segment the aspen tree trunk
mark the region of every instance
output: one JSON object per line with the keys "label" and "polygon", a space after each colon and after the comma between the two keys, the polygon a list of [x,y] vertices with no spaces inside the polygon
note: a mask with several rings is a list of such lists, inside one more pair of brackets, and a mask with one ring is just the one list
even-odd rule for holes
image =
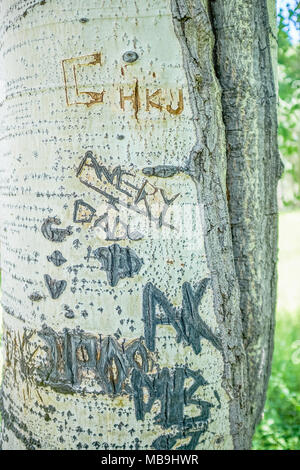
{"label": "aspen tree trunk", "polygon": [[276,140],[276,94],[274,74],[275,1],[191,0],[1,0],[1,161],[0,165],[1,251],[4,363],[2,387],[2,449],[248,449],[263,407],[271,364],[276,286],[277,217],[276,190],[280,169]]}

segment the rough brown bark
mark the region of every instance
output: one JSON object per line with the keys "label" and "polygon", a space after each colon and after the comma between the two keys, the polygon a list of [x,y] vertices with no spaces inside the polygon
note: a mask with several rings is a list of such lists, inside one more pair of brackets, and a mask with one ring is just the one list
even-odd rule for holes
{"label": "rough brown bark", "polygon": [[243,339],[247,357],[247,392],[249,404],[249,430],[250,436],[254,431],[254,427],[260,419],[264,404],[271,367],[275,318],[276,288],[277,236],[277,182],[281,172],[281,165],[277,145],[277,127],[275,70],[272,63],[272,50],[276,36],[270,16],[275,15],[275,3],[264,1],[226,1],[216,0],[212,5],[213,22],[216,40],[216,72],[222,88],[222,103],[227,145],[227,177],[228,199],[235,264],[239,281],[241,301],[241,315],[243,323]]}
{"label": "rough brown bark", "polygon": [[203,215],[205,231],[205,239],[210,268],[213,276],[215,303],[218,314],[218,323],[224,339],[223,345],[224,365],[224,386],[231,398],[231,426],[235,449],[249,448],[250,443],[246,425],[247,405],[247,397],[245,393],[245,358],[241,342],[242,335],[240,314],[235,301],[238,296],[235,273],[232,256],[231,234],[228,219],[228,213],[226,195],[226,184],[223,178],[226,173],[226,158],[224,144],[224,130],[222,121],[220,104],[221,90],[215,75],[213,59],[214,37],[209,11],[204,8],[201,0],[190,2],[179,0],[172,2],[175,30],[179,38],[183,52],[184,64],[190,89],[190,98],[193,108],[197,132],[197,143],[192,151],[190,164],[194,172],[194,176],[198,190],[199,203],[203,205]]}

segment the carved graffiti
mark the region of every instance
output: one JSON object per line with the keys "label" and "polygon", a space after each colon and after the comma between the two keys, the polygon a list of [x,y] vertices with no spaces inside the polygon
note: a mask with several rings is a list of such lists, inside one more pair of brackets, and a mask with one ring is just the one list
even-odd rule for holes
{"label": "carved graffiti", "polygon": [[93,380],[98,384],[102,393],[117,394],[122,392],[131,393],[129,377],[132,370],[139,370],[146,374],[149,370],[152,361],[146,348],[140,339],[135,339],[127,343],[119,341],[111,336],[103,337],[98,337],[65,329],[63,334],[57,334],[50,328],[45,328],[39,335],[47,345],[47,355],[48,361],[46,366],[40,373],[44,385],[48,385],[57,390],[66,393],[71,393],[79,390],[86,377],[93,376]]}
{"label": "carved graffiti", "polygon": [[[203,401],[193,397],[199,387],[207,384],[200,372],[196,372],[184,367],[176,367],[173,371],[165,367],[156,374],[145,374],[141,371],[137,370],[133,370],[131,378],[132,382],[136,414],[136,420],[144,420],[146,413],[150,413],[155,401],[160,401],[160,411],[155,417],[155,423],[165,428],[175,425],[181,428],[188,429],[199,422],[205,422],[209,419],[211,405],[209,402]],[[192,404],[201,410],[198,416],[189,417],[184,414],[184,407]],[[188,387],[184,386],[186,379],[192,379],[193,383]],[[144,399],[145,389],[147,394],[147,400]]]}
{"label": "carved graffiti", "polygon": [[[182,450],[193,449],[197,446],[200,436],[207,430],[211,415],[211,408],[216,405],[199,397],[202,387],[209,385],[199,370],[193,370],[186,366],[164,367],[160,369],[141,337],[130,341],[110,336],[94,335],[78,330],[64,329],[62,333],[57,333],[49,327],[44,326],[40,332],[26,330],[13,336],[7,331],[4,338],[6,367],[13,371],[18,367],[25,382],[29,383],[37,390],[37,386],[48,386],[57,392],[65,394],[84,393],[119,395],[127,395],[132,396],[136,419],[145,422],[147,414],[152,414],[154,424],[169,432],[158,437],[152,443],[152,448],[162,450]],[[71,312],[70,306],[64,305],[65,310]],[[219,402],[218,394],[214,391],[215,395]]]}
{"label": "carved graffiti", "polygon": [[65,263],[67,261],[59,250],[55,250],[51,255],[52,256],[47,256],[47,260],[50,262],[51,262],[56,266],[58,267]]}
{"label": "carved graffiti", "polygon": [[[166,97],[166,91],[164,91],[160,88],[150,93],[149,89],[146,87],[145,98],[145,107],[147,112],[150,112],[152,107],[161,111],[165,110],[172,115],[177,115],[181,114],[184,108],[183,93],[182,89],[178,90],[178,98],[177,107],[173,108],[171,103],[165,105]],[[132,88],[132,93],[128,95],[124,95],[124,89],[122,86],[120,89],[120,106],[123,111],[125,111],[125,101],[129,101],[134,111],[134,115],[137,120],[138,118],[138,111],[142,108],[141,95],[139,84],[138,80],[136,80]]]}
{"label": "carved graffiti", "polygon": [[73,222],[78,223],[87,223],[91,222],[96,211],[92,206],[82,200],[76,200],[74,204]]}
{"label": "carved graffiti", "polygon": [[32,339],[35,334],[35,330],[29,330],[25,328],[23,332],[4,329],[4,332],[5,364],[7,368],[12,369],[14,380],[16,380],[18,367],[21,375],[21,378],[23,382],[29,384],[34,384],[34,375],[36,368],[36,357],[40,349],[40,347],[33,342]]}
{"label": "carved graffiti", "polygon": [[130,101],[132,105],[134,110],[135,118],[137,118],[138,112],[140,108],[141,105],[140,100],[139,88],[138,84],[138,80],[136,80],[132,94],[130,95],[125,96],[124,93],[124,89],[120,87],[120,106],[123,111],[125,111],[125,102],[126,100]]}
{"label": "carved graffiti", "polygon": [[[66,102],[68,106],[75,105],[84,105],[88,107],[97,104],[103,104],[105,94],[111,93],[113,90],[105,90],[102,86],[95,88],[94,83],[99,83],[101,76],[102,57],[100,52],[77,57],[74,57],[62,60],[63,77],[64,81]],[[125,102],[132,107],[136,120],[138,117],[138,113],[143,106],[147,113],[154,109],[167,112],[171,115],[180,115],[184,109],[183,89],[178,89],[178,99],[174,98],[174,92],[160,88],[153,90],[143,88],[143,93],[137,78],[127,92],[122,85],[119,89],[119,106],[122,111],[126,110]],[[121,66],[120,71],[121,75],[125,74],[126,69]]]}
{"label": "carved graffiti", "polygon": [[[156,326],[165,324],[173,326],[177,334],[177,342],[183,341],[191,346],[196,354],[200,353],[202,348],[200,339],[204,338],[209,341],[220,351],[221,345],[220,341],[201,318],[198,311],[199,305],[207,287],[209,279],[205,278],[199,284],[194,292],[189,282],[185,282],[182,287],[183,300],[181,309],[174,307],[165,295],[155,286],[151,283],[147,283],[143,292],[143,316],[145,327],[145,331],[146,345],[151,351],[155,351],[155,346]],[[160,312],[155,311],[158,305],[160,308]]]}
{"label": "carved graffiti", "polygon": [[52,299],[58,299],[60,296],[64,291],[68,283],[64,280],[56,280],[51,278],[47,273],[44,277],[45,282]]}
{"label": "carved graffiti", "polygon": [[[154,92],[150,93],[148,87],[146,90],[146,110],[149,111],[151,107],[158,109],[161,111],[165,108],[163,106],[161,103],[161,96],[162,90],[160,89],[155,90]],[[176,109],[172,108],[171,104],[166,105],[165,109],[171,114],[176,115],[177,115],[181,114],[184,108],[183,97],[183,92],[181,88],[179,91],[178,103]]]}
{"label": "carved graffiti", "polygon": [[64,79],[66,102],[68,106],[75,105],[85,105],[89,107],[95,104],[103,103],[103,99],[105,91],[85,90],[85,83],[81,83],[78,77],[83,69],[99,67],[101,66],[101,53],[96,53],[88,55],[62,60],[63,75]]}
{"label": "carved graffiti", "polygon": [[140,178],[125,170],[118,166],[111,170],[104,165],[98,163],[91,151],[88,151],[82,160],[77,171],[77,176],[84,185],[102,195],[107,203],[118,212],[121,205],[129,210],[143,215],[153,222],[159,227],[166,226],[172,229],[175,228],[170,224],[166,223],[165,219],[166,213],[169,208],[180,194],[172,195],[168,195],[164,189],[155,186],[147,180]]}
{"label": "carved graffiti", "polygon": [[109,241],[131,240],[134,241],[143,239],[143,234],[139,231],[130,227],[130,224],[122,220],[119,215],[111,217],[108,211],[98,217],[93,226],[102,229],[105,234],[105,239]]}
{"label": "carved graffiti", "polygon": [[118,284],[119,280],[128,277],[132,277],[139,273],[143,262],[136,254],[133,250],[127,247],[122,247],[116,243],[107,247],[100,247],[93,251],[93,255],[101,264],[101,269],[106,271],[108,281],[111,286],[115,286]]}
{"label": "carved graffiti", "polygon": [[72,227],[69,226],[65,229],[64,229],[53,227],[53,225],[60,225],[61,223],[60,219],[56,217],[48,217],[43,223],[41,227],[41,230],[43,235],[46,239],[51,241],[54,242],[63,242],[66,238],[68,236],[72,234]]}

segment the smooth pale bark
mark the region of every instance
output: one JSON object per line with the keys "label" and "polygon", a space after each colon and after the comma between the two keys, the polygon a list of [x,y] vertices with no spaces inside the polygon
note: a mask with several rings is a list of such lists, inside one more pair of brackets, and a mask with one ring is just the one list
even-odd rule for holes
{"label": "smooth pale bark", "polygon": [[[18,1],[6,0],[1,6],[1,64],[4,97],[1,109],[1,255],[5,358],[2,392],[2,449],[94,449],[241,449],[251,447],[254,414],[256,420],[263,400],[270,364],[275,287],[273,255],[276,247],[276,226],[268,211],[259,251],[262,267],[254,288],[249,283],[244,289],[238,259],[239,244],[233,221],[241,190],[235,181],[229,144],[231,123],[226,118],[227,101],[225,64],[236,64],[235,50],[230,45],[225,59],[228,36],[221,38],[222,23],[234,12],[233,2],[214,2],[174,0],[124,1],[120,0]],[[254,173],[242,172],[244,234],[241,247],[250,267],[254,264],[250,244],[257,241],[249,222],[265,197],[267,210],[277,212],[274,203],[277,173],[273,174],[272,148],[276,145],[276,105],[268,99],[267,88],[273,89],[271,61],[265,63],[264,73],[258,76],[248,44],[242,43],[243,74],[251,68],[266,100],[264,119],[272,127],[257,125],[252,131],[258,150],[264,141],[264,156],[249,145],[239,148],[241,162],[253,159]],[[238,11],[234,32],[238,36],[248,16],[254,19],[251,1],[244,20]],[[235,102],[235,126],[245,126],[241,139],[249,132],[248,121],[240,119],[238,98]],[[268,26],[266,5],[262,5],[261,35]],[[260,165],[269,181],[259,189]],[[257,318],[259,313],[261,330],[247,327]],[[246,195],[253,190],[255,197],[248,205]],[[270,45],[266,42],[264,55],[270,58]],[[258,388],[252,382],[263,376]],[[257,121],[262,118],[255,106]],[[260,292],[258,282],[266,283]]]}

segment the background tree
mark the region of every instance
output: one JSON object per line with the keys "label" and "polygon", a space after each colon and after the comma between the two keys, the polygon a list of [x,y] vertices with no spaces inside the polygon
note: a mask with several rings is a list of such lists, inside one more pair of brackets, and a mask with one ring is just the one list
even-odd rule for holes
{"label": "background tree", "polygon": [[[279,90],[279,147],[285,167],[285,173],[280,186],[281,194],[281,198],[284,205],[293,206],[299,206],[300,192],[300,161],[299,156],[300,152],[299,143],[300,129],[299,125],[300,117],[300,55],[299,32],[300,16],[299,3],[295,1],[295,4],[288,4],[288,15],[281,9],[278,15],[278,36]],[[295,31],[293,41],[291,35],[292,24]]]}
{"label": "background tree", "polygon": [[2,302],[4,310],[4,335],[5,357],[2,397],[2,448],[11,448],[210,449],[249,448],[256,423],[260,418],[271,366],[276,288],[277,223],[276,185],[282,170],[277,147],[276,94],[274,71],[276,59],[276,27],[274,2],[156,0],[138,3],[119,0],[77,2],[10,0],[1,5],[1,68],[5,85],[2,109],[1,216]]}
{"label": "background tree", "polygon": [[[280,182],[279,198],[281,210],[279,222],[279,236],[278,293],[276,321],[274,357],[272,363],[272,371],[263,418],[255,433],[254,444],[254,449],[298,450],[300,441],[300,364],[299,360],[300,330],[300,299],[297,286],[297,274],[300,261],[300,235],[299,231],[300,223],[300,215],[297,195],[300,179],[296,169],[299,158],[299,151],[296,147],[297,129],[299,125],[299,110],[284,99],[284,95],[288,97],[288,101],[295,104],[299,101],[299,85],[297,81],[300,61],[295,61],[295,53],[299,54],[299,21],[295,21],[299,12],[298,2],[280,0],[277,4],[279,31],[278,45],[279,67],[279,140],[281,156],[285,165],[285,170]],[[294,72],[285,72],[285,63]]]}

